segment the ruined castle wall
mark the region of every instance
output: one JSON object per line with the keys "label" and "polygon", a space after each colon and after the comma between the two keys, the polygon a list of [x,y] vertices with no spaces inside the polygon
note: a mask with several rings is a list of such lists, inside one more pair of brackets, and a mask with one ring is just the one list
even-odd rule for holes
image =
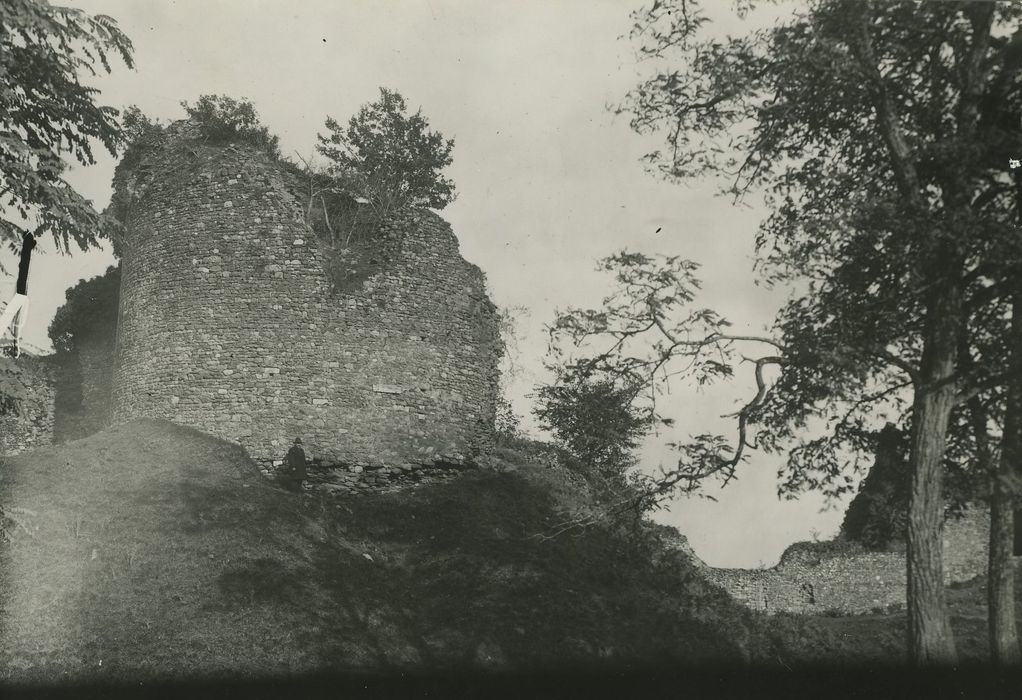
{"label": "ruined castle wall", "polygon": [[451,228],[432,212],[412,212],[384,227],[381,240],[388,257],[377,273],[336,297],[324,272],[323,257],[277,164],[246,146],[209,147],[197,144],[184,149],[169,148],[151,157],[149,181],[129,183],[134,192],[122,254],[122,274],[113,397],[114,419],[166,418],[243,444],[256,459],[280,459],[295,436],[301,436],[310,456],[370,469],[467,460],[487,444],[492,430],[497,378],[497,323],[485,294],[482,272],[461,258]]}
{"label": "ruined castle wall", "polygon": [[13,455],[35,448],[53,444],[54,420],[54,403],[55,395],[54,380],[56,369],[47,357],[35,357],[23,355],[16,362],[25,371],[19,382],[22,386],[18,389],[26,397],[19,404],[18,412],[10,412],[0,416],[0,455]]}
{"label": "ruined castle wall", "polygon": [[[719,569],[708,567],[702,569],[707,578],[721,587],[735,599],[753,609],[768,612],[823,613],[827,612],[862,613],[906,604],[906,564],[903,552],[872,552],[852,543],[824,542],[820,543],[797,543],[787,549],[777,566],[769,569]],[[986,567],[989,518],[987,510],[977,507],[967,511],[961,519],[952,519],[945,523],[944,546],[945,583],[968,581],[984,572]]]}
{"label": "ruined castle wall", "polygon": [[977,506],[967,511],[962,518],[948,520],[945,525],[943,555],[946,581],[959,582],[966,581],[986,572],[989,560],[989,545],[990,527],[989,510],[983,507]]}
{"label": "ruined castle wall", "polygon": [[733,569],[710,569],[708,578],[722,587],[735,599],[753,609],[768,612],[822,613],[827,612],[860,613],[905,603],[905,559],[901,553],[873,552],[850,552],[840,556],[831,556],[763,570]]}
{"label": "ruined castle wall", "polygon": [[85,436],[101,430],[108,426],[112,419],[112,385],[113,361],[116,354],[116,333],[114,329],[97,329],[100,331],[81,338],[76,341],[75,350],[81,393],[81,427]]}

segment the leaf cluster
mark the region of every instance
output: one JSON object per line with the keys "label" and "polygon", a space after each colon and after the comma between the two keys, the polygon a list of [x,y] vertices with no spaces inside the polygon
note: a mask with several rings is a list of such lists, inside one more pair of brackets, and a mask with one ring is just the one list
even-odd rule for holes
{"label": "leaf cluster", "polygon": [[167,142],[166,127],[157,120],[150,119],[137,106],[133,105],[126,108],[121,116],[121,124],[124,147],[123,155],[115,171],[115,185],[109,207],[104,213],[111,222],[109,229],[115,255],[120,255],[125,223],[142,183],[148,182],[153,174],[145,165],[146,156],[156,150],[164,148]]}
{"label": "leaf cluster", "polygon": [[66,153],[83,166],[96,163],[91,144],[97,140],[113,155],[122,141],[116,110],[96,103],[99,91],[83,82],[83,78],[111,71],[110,56],[119,56],[128,67],[132,67],[132,45],[113,19],[104,15],[91,16],[77,9],[52,6],[45,0],[6,0],[0,4],[0,207],[6,215],[0,217],[0,237],[15,246],[25,232],[52,235],[59,249],[67,251],[72,240],[83,250],[95,244],[104,232],[104,218],[64,180],[67,165],[62,156]]}
{"label": "leaf cluster", "polygon": [[[647,427],[673,424],[673,418],[660,415],[656,401],[675,381],[704,385],[733,376],[739,363],[751,362],[758,393],[734,415],[738,423],[737,439],[732,441],[719,434],[694,435],[687,443],[670,443],[679,459],[676,466],[655,477],[640,479],[639,492],[633,503],[639,510],[654,507],[674,490],[696,491],[704,479],[714,476],[729,480],[753,443],[749,428],[752,417],[766,395],[768,387],[764,373],[767,367],[785,361],[775,353],[784,349],[771,338],[731,334],[729,322],[714,311],[694,304],[699,286],[696,263],[674,256],[649,256],[625,251],[601,260],[598,269],[614,275],[615,283],[599,309],[570,308],[560,312],[548,328],[549,344],[546,363],[559,381],[539,391],[549,395],[575,378],[600,377],[627,388],[633,409]],[[769,347],[768,354],[746,358],[739,349]]]}
{"label": "leaf cluster", "polygon": [[442,209],[456,198],[454,182],[442,175],[442,170],[451,164],[454,141],[429,128],[429,123],[419,110],[409,116],[405,98],[396,91],[380,88],[380,100],[365,105],[343,126],[330,116],[326,121],[327,135],[319,134],[317,150],[329,160],[332,174],[346,179],[381,215],[411,205]]}
{"label": "leaf cluster", "polygon": [[683,357],[687,360],[681,371],[703,385],[731,375],[728,347],[714,340],[731,324],[711,309],[691,306],[700,287],[697,263],[677,256],[649,256],[639,253],[622,251],[598,261],[597,270],[613,274],[615,284],[598,309],[570,308],[560,311],[548,329],[548,365],[565,367],[573,371],[614,376],[627,385],[653,389],[657,384],[654,378],[668,380],[679,367],[672,365],[672,360]]}
{"label": "leaf cluster", "polygon": [[185,100],[180,103],[191,121],[196,125],[203,140],[213,145],[224,145],[230,143],[245,143],[266,153],[275,160],[280,159],[279,137],[270,133],[269,129],[260,122],[258,113],[252,102],[244,98],[236,99],[223,95],[207,95],[200,96],[193,106]]}
{"label": "leaf cluster", "polygon": [[[794,445],[781,487],[790,493],[812,487],[837,496],[850,490],[860,458],[872,449],[878,424],[911,420],[911,393],[917,387],[928,295],[938,285],[961,285],[964,302],[956,383],[962,388],[948,452],[974,472],[983,460],[976,435],[997,427],[1002,393],[998,386],[1012,351],[1004,346],[1007,312],[1004,296],[1022,261],[1022,244],[1015,223],[1021,185],[1009,170],[1009,157],[1022,151],[1022,9],[1013,4],[813,1],[773,28],[722,38],[711,36],[697,1],[659,0],[635,13],[632,36],[654,70],[619,106],[638,132],[664,134],[667,146],[646,158],[666,178],[720,177],[721,191],[738,199],[761,190],[772,212],[757,237],[758,270],[768,284],[796,284],[799,291],[778,316],[774,335],[784,350],[781,376],[746,418],[758,428],[757,447],[778,451]],[[967,399],[980,397],[984,413],[975,431]],[[713,455],[713,440],[695,440],[690,452]],[[996,27],[986,40],[984,21]]]}
{"label": "leaf cluster", "polygon": [[613,378],[584,375],[568,371],[561,374],[554,383],[539,387],[536,392],[537,402],[534,412],[543,428],[551,432],[557,444],[571,452],[588,469],[603,477],[622,475],[633,463],[632,455],[641,437],[648,431],[649,423],[634,406],[635,388],[618,384]]}

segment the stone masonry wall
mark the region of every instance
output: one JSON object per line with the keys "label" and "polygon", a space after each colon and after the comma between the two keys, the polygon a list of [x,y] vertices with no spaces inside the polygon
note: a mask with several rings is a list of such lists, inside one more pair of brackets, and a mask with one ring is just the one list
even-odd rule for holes
{"label": "stone masonry wall", "polygon": [[[777,566],[770,569],[716,569],[697,561],[705,576],[749,608],[770,613],[778,612],[813,613],[835,612],[856,614],[903,605],[906,599],[906,572],[905,555],[901,552],[872,552],[852,543],[836,542],[807,543],[795,543],[786,550]],[[990,515],[984,508],[976,507],[967,511],[962,518],[945,522],[944,545],[945,583],[967,581],[985,572]]]}
{"label": "stone masonry wall", "polygon": [[53,440],[55,391],[54,386],[54,368],[48,358],[23,355],[16,362],[25,370],[23,390],[28,398],[21,402],[19,412],[0,416],[0,455],[14,455],[33,448],[52,444]]}
{"label": "stone masonry wall", "polygon": [[116,338],[114,332],[97,333],[77,339],[75,351],[78,363],[81,391],[81,405],[82,427],[86,435],[100,431],[110,424],[112,417],[112,384],[113,362],[116,352]]}
{"label": "stone masonry wall", "polygon": [[67,301],[57,311],[50,326],[50,335],[57,352],[49,360],[59,370],[56,375],[55,440],[61,443],[91,435],[107,427],[111,420],[112,371],[116,348],[116,330],[120,275],[118,267],[111,267],[102,275],[80,282],[66,292]]}
{"label": "stone masonry wall", "polygon": [[295,436],[301,436],[309,456],[355,469],[397,471],[415,464],[465,463],[490,443],[495,405],[499,338],[493,306],[487,299],[481,270],[460,258],[456,239],[445,221],[427,211],[412,212],[386,226],[381,239],[389,251],[386,264],[354,290],[332,297],[322,255],[278,164],[244,144],[215,147],[192,143],[183,148],[166,147],[148,158],[149,178],[122,175],[118,186],[131,194],[126,238],[122,247],[122,274],[113,396],[115,422],[140,417],[165,418],[243,444],[258,461],[280,460]]}

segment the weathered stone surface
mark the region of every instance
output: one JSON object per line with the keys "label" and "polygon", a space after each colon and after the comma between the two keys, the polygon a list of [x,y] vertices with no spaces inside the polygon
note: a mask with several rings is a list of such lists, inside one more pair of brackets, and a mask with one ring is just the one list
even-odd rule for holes
{"label": "weathered stone surface", "polygon": [[[340,496],[372,492],[376,493],[397,491],[450,480],[472,470],[471,466],[462,467],[423,465],[403,465],[383,466],[367,471],[362,466],[332,467],[318,463],[308,466],[304,487],[309,490]],[[259,470],[270,479],[278,479],[286,474],[287,468],[278,460],[262,462]]]}
{"label": "weathered stone surface", "polygon": [[[482,272],[461,258],[451,227],[430,211],[412,211],[385,225],[379,233],[387,261],[358,286],[332,297],[323,256],[279,165],[248,146],[190,146],[186,149],[168,147],[150,155],[144,169],[151,178],[131,182],[132,199],[123,248],[119,323],[113,383],[113,420],[124,421],[140,417],[164,418],[242,443],[256,459],[278,459],[297,435],[322,461],[358,465],[466,462],[491,442],[496,392],[499,339],[493,305],[487,300]],[[402,393],[377,391],[375,387],[399,387]]]}
{"label": "weathered stone surface", "polygon": [[[903,552],[869,551],[856,543],[802,542],[788,547],[776,567],[768,569],[724,569],[708,567],[688,552],[707,578],[725,590],[736,600],[753,609],[768,612],[822,613],[826,612],[863,613],[906,604],[906,562]],[[989,514],[984,508],[976,506],[967,511],[961,519],[952,519],[945,524],[944,541],[945,583],[968,581],[983,573],[986,567]]]}
{"label": "weathered stone surface", "polygon": [[53,443],[54,421],[55,377],[58,370],[47,357],[34,357],[23,354],[16,362],[25,370],[24,399],[19,404],[17,412],[8,412],[0,417],[0,455],[13,455],[30,449],[49,445]]}

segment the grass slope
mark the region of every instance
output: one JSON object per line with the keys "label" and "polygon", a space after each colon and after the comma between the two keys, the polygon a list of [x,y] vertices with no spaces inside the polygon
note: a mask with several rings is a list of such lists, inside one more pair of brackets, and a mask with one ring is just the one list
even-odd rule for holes
{"label": "grass slope", "polygon": [[558,520],[557,503],[573,489],[552,470],[506,459],[503,470],[472,473],[451,481],[393,493],[338,499],[289,493],[265,482],[242,449],[167,422],[137,421],[80,440],[6,459],[0,472],[0,504],[18,509],[31,534],[19,530],[11,543],[0,547],[0,678],[13,682],[102,681],[154,678],[257,677],[318,671],[481,668],[524,669],[742,661],[761,654],[751,633],[756,619],[697,576],[683,556],[660,552],[654,538],[596,529],[552,539],[534,538]]}

